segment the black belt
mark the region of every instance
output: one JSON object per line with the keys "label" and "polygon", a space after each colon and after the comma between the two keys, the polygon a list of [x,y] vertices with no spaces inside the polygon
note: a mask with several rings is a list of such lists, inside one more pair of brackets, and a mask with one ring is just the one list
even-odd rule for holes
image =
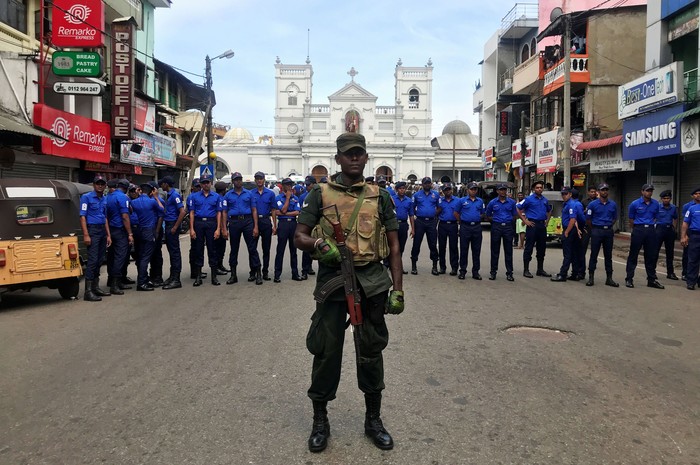
{"label": "black belt", "polygon": [[204,221],[211,221],[216,220],[216,217],[195,217],[195,220]]}
{"label": "black belt", "polygon": [[231,215],[228,217],[230,221],[240,220],[251,219],[253,215],[249,214],[245,214],[247,215]]}
{"label": "black belt", "polygon": [[612,226],[606,226],[596,225],[592,225],[592,227],[596,229],[600,229],[607,230],[612,228]]}
{"label": "black belt", "polygon": [[527,218],[528,221],[535,222],[545,222],[545,220],[541,220],[535,219]]}
{"label": "black belt", "polygon": [[480,225],[480,222],[473,221],[471,222],[462,221],[461,224],[464,225]]}
{"label": "black belt", "polygon": [[634,227],[637,228],[648,228],[653,227],[656,225],[652,224],[634,224]]}
{"label": "black belt", "polygon": [[264,215],[258,215],[258,218],[268,218],[271,216],[268,214]]}
{"label": "black belt", "polygon": [[689,233],[687,234],[700,234],[700,230],[689,229],[687,232]]}
{"label": "black belt", "polygon": [[511,223],[503,222],[496,222],[498,223],[494,223],[494,225],[501,226],[507,226],[511,225]]}
{"label": "black belt", "polygon": [[416,217],[419,219],[425,221],[432,221],[436,219],[434,217],[430,218],[432,217]]}
{"label": "black belt", "polygon": [[670,228],[674,225],[670,224],[657,224],[657,226],[661,227]]}
{"label": "black belt", "polygon": [[440,223],[447,224],[454,224],[457,222],[455,221],[450,221],[444,220],[440,220]]}
{"label": "black belt", "polygon": [[396,220],[400,223],[407,223],[408,221],[407,219],[401,220],[403,219],[398,219]]}
{"label": "black belt", "polygon": [[292,221],[296,221],[296,218],[292,217],[278,217],[278,220],[281,221],[291,222]]}

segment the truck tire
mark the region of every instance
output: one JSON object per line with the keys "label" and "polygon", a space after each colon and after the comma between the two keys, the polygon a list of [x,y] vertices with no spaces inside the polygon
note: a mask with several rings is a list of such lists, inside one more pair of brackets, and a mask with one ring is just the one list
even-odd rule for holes
{"label": "truck tire", "polygon": [[79,293],[80,289],[80,281],[76,278],[67,278],[58,286],[58,290],[62,298],[66,300],[70,300],[77,297]]}

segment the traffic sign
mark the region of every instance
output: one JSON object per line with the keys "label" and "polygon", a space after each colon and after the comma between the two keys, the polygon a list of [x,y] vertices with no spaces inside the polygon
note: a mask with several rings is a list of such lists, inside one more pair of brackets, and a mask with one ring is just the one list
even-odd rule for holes
{"label": "traffic sign", "polygon": [[200,178],[205,175],[207,175],[211,178],[215,177],[214,176],[214,165],[201,165],[200,168]]}
{"label": "traffic sign", "polygon": [[102,85],[94,83],[57,82],[53,86],[54,92],[61,94],[94,95],[101,95],[104,89]]}
{"label": "traffic sign", "polygon": [[99,77],[101,73],[101,57],[98,53],[81,51],[55,51],[52,57],[52,68],[55,75],[62,76],[91,77]]}

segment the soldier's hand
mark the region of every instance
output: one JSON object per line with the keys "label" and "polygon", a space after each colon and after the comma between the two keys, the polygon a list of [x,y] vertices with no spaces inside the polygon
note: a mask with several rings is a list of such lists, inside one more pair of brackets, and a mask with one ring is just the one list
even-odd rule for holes
{"label": "soldier's hand", "polygon": [[389,295],[388,299],[387,299],[385,311],[390,314],[401,314],[404,310],[404,292],[400,291],[392,290]]}
{"label": "soldier's hand", "polygon": [[197,239],[196,238],[196,232],[194,230],[190,230],[190,238],[193,240]]}
{"label": "soldier's hand", "polygon": [[316,247],[318,254],[318,260],[324,264],[333,266],[339,264],[341,260],[340,252],[337,247],[334,243],[323,240],[318,243]]}
{"label": "soldier's hand", "polygon": [[85,246],[90,246],[92,242],[91,237],[89,235],[85,235],[84,238],[84,243],[87,245]]}
{"label": "soldier's hand", "polygon": [[215,230],[214,234],[214,238],[215,240],[219,238],[220,236],[220,232],[217,228],[217,230]]}
{"label": "soldier's hand", "polygon": [[414,238],[415,234],[413,228],[410,232],[410,237],[413,238]]}

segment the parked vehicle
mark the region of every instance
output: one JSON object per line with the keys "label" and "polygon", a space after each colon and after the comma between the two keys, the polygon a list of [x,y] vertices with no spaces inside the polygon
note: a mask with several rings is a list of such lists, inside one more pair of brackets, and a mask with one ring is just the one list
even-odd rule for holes
{"label": "parked vehicle", "polygon": [[[515,184],[511,182],[501,181],[478,181],[478,189],[477,196],[483,200],[486,206],[490,201],[498,196],[496,187],[500,184],[504,184],[507,186],[508,192],[514,196],[515,190]],[[484,220],[481,223],[483,227],[490,227],[492,224]]]}
{"label": "parked vehicle", "polygon": [[16,290],[29,290],[36,287],[56,288],[64,299],[76,297],[79,292],[79,281],[82,274],[82,257],[86,257],[86,249],[79,239],[82,235],[79,216],[79,204],[81,195],[92,190],[92,186],[64,181],[33,179],[0,179],[0,215],[3,219],[0,229],[0,299],[3,293]]}
{"label": "parked vehicle", "polygon": [[552,206],[552,213],[547,228],[547,242],[555,241],[561,244],[563,235],[562,220],[562,212],[563,200],[559,191],[544,191],[543,195],[549,202]]}

